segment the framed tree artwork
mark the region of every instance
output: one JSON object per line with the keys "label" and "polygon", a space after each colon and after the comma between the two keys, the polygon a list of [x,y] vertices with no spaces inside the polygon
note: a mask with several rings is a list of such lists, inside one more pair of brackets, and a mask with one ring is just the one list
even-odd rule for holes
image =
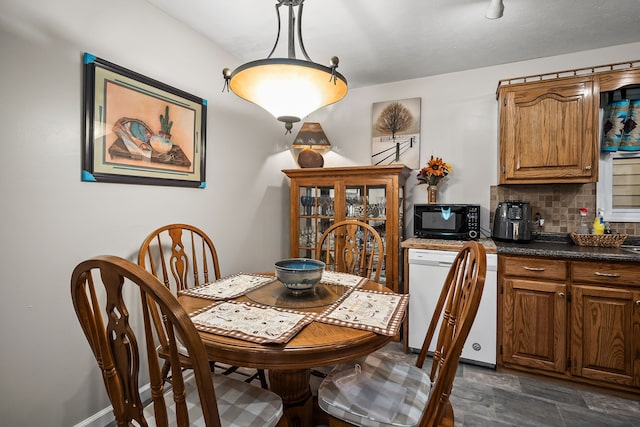
{"label": "framed tree artwork", "polygon": [[421,98],[411,98],[399,100],[374,103],[372,110],[372,165],[379,165],[401,163],[412,169],[419,169],[420,141],[420,118]]}
{"label": "framed tree artwork", "polygon": [[167,85],[89,54],[84,53],[84,140],[82,170],[82,181],[126,183],[192,187],[205,188],[205,166],[206,100]]}

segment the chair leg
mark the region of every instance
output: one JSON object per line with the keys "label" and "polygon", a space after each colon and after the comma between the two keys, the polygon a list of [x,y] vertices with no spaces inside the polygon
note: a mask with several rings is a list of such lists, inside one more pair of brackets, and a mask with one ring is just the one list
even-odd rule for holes
{"label": "chair leg", "polygon": [[257,379],[259,379],[262,388],[267,390],[269,389],[265,373],[263,369],[258,369],[255,373],[247,378],[244,382],[249,383]]}
{"label": "chair leg", "polygon": [[171,382],[169,378],[170,366],[170,362],[167,360],[165,360],[162,367],[161,373],[163,381],[164,382],[172,383]]}
{"label": "chair leg", "polygon": [[222,375],[229,375],[237,371],[238,367],[236,366],[229,366],[223,373],[222,371]]}
{"label": "chair leg", "polygon": [[454,427],[455,423],[455,418],[453,408],[449,400],[447,403],[444,408],[442,418],[439,424],[439,427]]}
{"label": "chair leg", "polygon": [[[262,388],[268,390],[269,388],[266,378],[265,371],[262,369],[257,369],[256,373],[252,375],[248,376],[248,378],[243,382],[250,383],[256,379],[259,379]],[[222,375],[229,375],[237,371],[240,368],[236,366],[230,366],[225,369]],[[213,371],[214,362],[210,362]]]}
{"label": "chair leg", "polygon": [[264,389],[268,389],[269,387],[267,382],[265,373],[264,369],[258,369],[257,374],[259,378],[261,385],[262,388]]}
{"label": "chair leg", "polygon": [[321,378],[325,378],[326,376],[326,374],[325,373],[318,370],[312,369],[310,373],[311,373],[311,375]]}

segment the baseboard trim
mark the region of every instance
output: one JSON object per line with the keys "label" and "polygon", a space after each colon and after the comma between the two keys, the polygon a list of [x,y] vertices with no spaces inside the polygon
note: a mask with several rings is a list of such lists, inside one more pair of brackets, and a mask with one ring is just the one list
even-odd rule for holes
{"label": "baseboard trim", "polygon": [[[87,418],[83,420],[79,423],[74,425],[73,427],[103,427],[115,422],[115,419],[112,408],[113,407],[109,406]],[[150,384],[146,384],[146,385],[140,388],[140,395],[143,402],[151,400]]]}
{"label": "baseboard trim", "polygon": [[115,421],[115,418],[113,414],[112,407],[110,406],[105,408],[97,413],[75,425],[72,427],[102,427],[106,426]]}

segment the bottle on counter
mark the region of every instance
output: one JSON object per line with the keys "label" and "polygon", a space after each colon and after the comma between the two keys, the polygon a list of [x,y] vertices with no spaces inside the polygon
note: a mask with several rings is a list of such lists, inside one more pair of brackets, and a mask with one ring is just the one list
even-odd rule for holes
{"label": "bottle on counter", "polygon": [[604,224],[604,217],[603,219],[604,214],[602,210],[598,208],[598,215],[594,218],[593,227],[593,234],[600,235],[604,234],[605,227]]}
{"label": "bottle on counter", "polygon": [[612,234],[611,227],[610,229],[610,224],[609,222],[605,222],[604,226],[605,226],[604,230],[604,234]]}
{"label": "bottle on counter", "polygon": [[588,226],[586,218],[588,211],[586,208],[581,208],[580,211],[580,221],[578,227],[577,234],[590,234],[589,231],[589,226]]}

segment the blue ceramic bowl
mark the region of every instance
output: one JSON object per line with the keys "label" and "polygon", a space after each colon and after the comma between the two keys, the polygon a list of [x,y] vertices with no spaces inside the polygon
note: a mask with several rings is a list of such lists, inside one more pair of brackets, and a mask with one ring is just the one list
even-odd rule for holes
{"label": "blue ceramic bowl", "polygon": [[325,263],[318,260],[303,258],[292,258],[279,261],[275,263],[276,277],[285,287],[295,293],[301,293],[313,290],[322,277],[322,273],[325,268]]}

